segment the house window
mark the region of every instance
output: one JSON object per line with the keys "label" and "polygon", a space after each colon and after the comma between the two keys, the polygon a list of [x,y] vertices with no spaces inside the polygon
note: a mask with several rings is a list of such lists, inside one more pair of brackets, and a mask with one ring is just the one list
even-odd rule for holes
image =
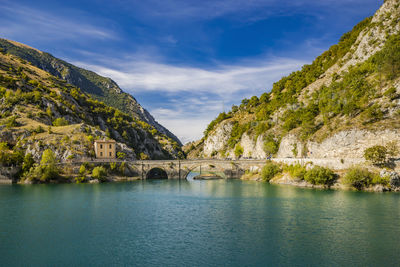
{"label": "house window", "polygon": [[110,150],[112,147],[111,143],[109,146]]}
{"label": "house window", "polygon": [[109,152],[109,156],[111,157],[112,156],[112,152]]}
{"label": "house window", "polygon": [[103,156],[103,152],[100,152],[100,156]]}
{"label": "house window", "polygon": [[104,148],[103,147],[101,143],[100,145],[100,149]]}

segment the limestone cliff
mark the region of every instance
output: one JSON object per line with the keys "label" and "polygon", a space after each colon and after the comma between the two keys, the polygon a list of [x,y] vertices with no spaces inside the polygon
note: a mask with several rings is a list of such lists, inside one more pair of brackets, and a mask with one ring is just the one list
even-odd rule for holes
{"label": "limestone cliff", "polygon": [[384,145],[392,142],[400,144],[400,14],[399,1],[387,0],[373,17],[364,20],[343,36],[338,44],[333,46],[316,59],[312,64],[303,66],[302,70],[295,72],[275,83],[271,91],[261,96],[243,100],[241,106],[233,106],[230,112],[221,114],[209,125],[202,140],[186,148],[189,157],[237,158],[241,157],[264,158],[271,154],[281,158],[294,157],[327,158],[357,158],[361,160],[365,149],[374,145]]}

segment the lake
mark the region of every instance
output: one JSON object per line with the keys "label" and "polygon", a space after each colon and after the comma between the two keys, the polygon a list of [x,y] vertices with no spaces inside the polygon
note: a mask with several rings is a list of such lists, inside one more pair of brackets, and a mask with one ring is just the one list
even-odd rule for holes
{"label": "lake", "polygon": [[151,180],[126,183],[47,185],[0,185],[0,266],[113,266],[117,265],[146,266],[398,266],[400,259],[400,194],[313,190],[255,182],[235,180],[196,181]]}

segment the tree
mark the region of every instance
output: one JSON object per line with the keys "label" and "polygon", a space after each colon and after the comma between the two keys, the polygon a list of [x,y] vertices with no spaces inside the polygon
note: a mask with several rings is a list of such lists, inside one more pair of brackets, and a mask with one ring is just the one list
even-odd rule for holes
{"label": "tree", "polygon": [[1,142],[0,145],[0,163],[3,164],[7,164],[9,159],[9,150],[8,146],[6,142]]}
{"label": "tree", "polygon": [[92,172],[92,177],[99,180],[100,181],[104,181],[106,180],[105,176],[106,178],[106,171],[104,167],[100,166],[96,167],[95,167]]}
{"label": "tree", "polygon": [[63,118],[58,118],[53,121],[53,126],[65,126],[69,124],[67,120]]}
{"label": "tree", "polygon": [[55,165],[56,163],[56,158],[54,153],[51,149],[47,149],[43,152],[42,157],[40,164],[43,165]]}
{"label": "tree", "polygon": [[26,173],[30,171],[30,170],[33,166],[35,162],[33,157],[31,153],[27,153],[24,158],[22,168],[23,173]]}
{"label": "tree", "polygon": [[263,168],[261,172],[261,176],[264,181],[269,181],[273,178],[279,173],[281,172],[281,171],[280,167],[271,161],[270,161],[266,163],[266,164]]}
{"label": "tree", "polygon": [[373,174],[368,171],[367,169],[359,167],[352,167],[346,174],[344,178],[344,182],[351,185],[357,189],[359,190],[370,185],[373,179]]}
{"label": "tree", "polygon": [[368,161],[372,162],[374,164],[383,164],[386,162],[388,153],[387,149],[383,146],[379,145],[377,145],[366,149],[364,152],[364,158]]}
{"label": "tree", "polygon": [[336,177],[335,173],[331,170],[330,169],[318,166],[316,166],[312,169],[307,171],[304,176],[304,179],[312,184],[317,185],[329,185],[333,184],[336,179]]}
{"label": "tree", "polygon": [[236,157],[238,157],[238,158],[242,156],[244,151],[243,147],[239,144],[237,144],[234,151]]}
{"label": "tree", "polygon": [[83,164],[80,166],[79,173],[81,176],[85,176],[86,172],[86,168],[84,164]]}
{"label": "tree", "polygon": [[272,135],[268,135],[265,137],[264,146],[264,150],[268,155],[272,155],[277,153],[279,149],[279,141],[275,140],[273,136]]}

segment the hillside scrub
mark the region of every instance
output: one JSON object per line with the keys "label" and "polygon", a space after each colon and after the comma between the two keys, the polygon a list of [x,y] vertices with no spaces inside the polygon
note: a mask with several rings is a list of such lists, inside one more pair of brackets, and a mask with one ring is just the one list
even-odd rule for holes
{"label": "hillside scrub", "polygon": [[344,183],[348,184],[352,186],[358,190],[360,190],[367,187],[371,184],[373,180],[375,175],[367,170],[367,169],[360,167],[354,167],[350,169],[349,169],[344,177]]}
{"label": "hillside scrub", "polygon": [[287,171],[294,180],[299,180],[297,181],[304,180],[305,175],[307,172],[307,171],[306,167],[301,165],[297,163],[297,164],[292,165],[288,165],[284,166],[284,171]]}
{"label": "hillside scrub", "polygon": [[314,185],[331,185],[336,181],[337,175],[331,170],[330,169],[318,166],[316,166],[304,173],[304,180]]}
{"label": "hillside scrub", "polygon": [[262,169],[261,174],[261,178],[265,181],[269,181],[282,171],[279,165],[276,164],[271,161],[270,161],[266,163],[266,164]]}
{"label": "hillside scrub", "polygon": [[107,172],[105,168],[101,166],[99,166],[95,167],[92,171],[92,178],[97,179],[98,179],[98,180],[103,182],[107,180],[106,178]]}

